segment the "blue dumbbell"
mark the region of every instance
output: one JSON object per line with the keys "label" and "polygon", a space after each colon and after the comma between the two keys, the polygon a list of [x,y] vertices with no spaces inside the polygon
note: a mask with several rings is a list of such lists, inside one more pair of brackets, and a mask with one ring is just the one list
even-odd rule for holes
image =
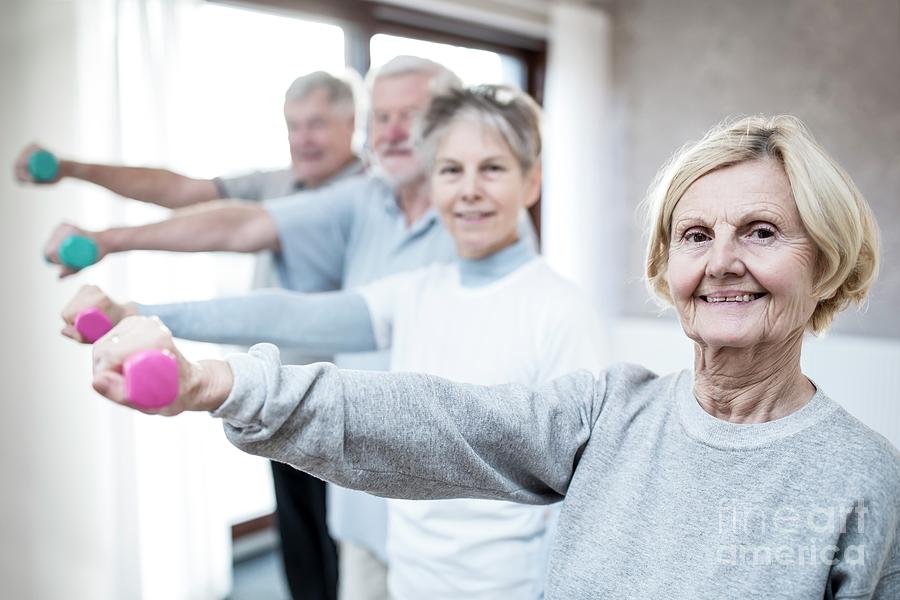
{"label": "blue dumbbell", "polygon": [[97,246],[93,239],[83,236],[75,235],[71,235],[62,242],[59,248],[59,259],[62,264],[72,269],[79,270],[94,264],[98,258],[98,251]]}
{"label": "blue dumbbell", "polygon": [[59,163],[55,156],[51,153],[45,150],[38,150],[30,155],[28,162],[28,169],[33,179],[38,182],[48,182],[53,180],[57,176],[59,169]]}

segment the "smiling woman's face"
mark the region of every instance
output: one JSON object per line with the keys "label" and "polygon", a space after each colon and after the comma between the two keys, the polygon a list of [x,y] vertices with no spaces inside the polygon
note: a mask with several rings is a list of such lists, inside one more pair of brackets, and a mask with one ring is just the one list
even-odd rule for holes
{"label": "smiling woman's face", "polygon": [[684,331],[692,340],[711,348],[733,347],[742,348],[785,341],[803,331],[817,304],[812,294],[816,251],[804,228],[783,168],[773,159],[747,162],[713,171],[694,182],[680,199],[673,212],[667,275],[668,285]]}
{"label": "smiling woman's face", "polygon": [[432,201],[442,220],[454,240],[458,254],[462,257],[476,259],[491,255],[518,240],[518,224],[521,209],[532,205],[537,200],[540,189],[540,171],[534,166],[525,174],[509,147],[497,132],[471,118],[461,118],[451,125],[438,146],[430,180]]}

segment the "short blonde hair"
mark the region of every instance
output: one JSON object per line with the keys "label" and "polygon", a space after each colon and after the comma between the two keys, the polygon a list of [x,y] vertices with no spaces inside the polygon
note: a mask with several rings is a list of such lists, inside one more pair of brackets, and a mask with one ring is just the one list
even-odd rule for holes
{"label": "short blonde hair", "polygon": [[724,123],[712,129],[698,142],[682,149],[660,170],[646,199],[649,234],[645,273],[648,286],[653,293],[668,304],[673,303],[666,279],[674,208],[690,186],[701,177],[715,170],[744,162],[769,158],[777,160],[784,170],[803,224],[817,251],[814,295],[818,298],[818,303],[807,325],[809,332],[818,333],[828,328],[837,314],[852,302],[862,303],[877,275],[879,258],[879,234],[874,217],[867,203],[847,173],[818,145],[802,122],[794,116],[781,115],[772,117],[755,116]]}

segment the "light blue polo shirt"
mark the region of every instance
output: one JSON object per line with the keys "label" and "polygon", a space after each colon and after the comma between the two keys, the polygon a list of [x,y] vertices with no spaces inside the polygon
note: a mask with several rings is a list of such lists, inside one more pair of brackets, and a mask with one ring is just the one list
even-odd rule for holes
{"label": "light blue polo shirt", "polygon": [[[288,289],[308,292],[355,288],[389,275],[439,262],[449,262],[457,258],[453,241],[431,208],[412,226],[407,226],[393,188],[387,181],[372,175],[360,175],[322,188],[288,197],[264,201],[263,205],[277,225],[281,246],[280,259],[276,263],[282,285]],[[352,542],[367,548],[386,562],[387,507],[384,499],[364,493],[329,485],[327,517],[330,531],[335,538]],[[335,362],[341,369],[388,370],[390,352],[379,352],[336,355]]]}
{"label": "light blue polo shirt", "polygon": [[[260,202],[271,199],[287,197],[305,190],[307,186],[303,180],[299,180],[290,167],[276,170],[259,170],[235,176],[216,177],[214,181],[220,198],[233,198]],[[252,284],[252,288],[288,287],[283,284],[279,274],[284,268],[278,264],[281,258],[268,252],[257,253]],[[282,360],[287,364],[305,364],[316,362],[334,360],[331,356],[301,352],[291,348],[281,348]],[[327,186],[354,176],[361,175],[364,171],[364,165],[360,159],[354,158],[351,162],[320,185]]]}

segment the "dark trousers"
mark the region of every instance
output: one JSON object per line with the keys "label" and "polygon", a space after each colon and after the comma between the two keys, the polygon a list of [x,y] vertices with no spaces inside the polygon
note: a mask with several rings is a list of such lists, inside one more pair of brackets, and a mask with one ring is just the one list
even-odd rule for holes
{"label": "dark trousers", "polygon": [[325,482],[287,465],[271,461],[277,507],[277,520],[281,543],[281,554],[290,592],[294,600],[336,600],[338,563],[336,545],[327,531],[326,517]]}

